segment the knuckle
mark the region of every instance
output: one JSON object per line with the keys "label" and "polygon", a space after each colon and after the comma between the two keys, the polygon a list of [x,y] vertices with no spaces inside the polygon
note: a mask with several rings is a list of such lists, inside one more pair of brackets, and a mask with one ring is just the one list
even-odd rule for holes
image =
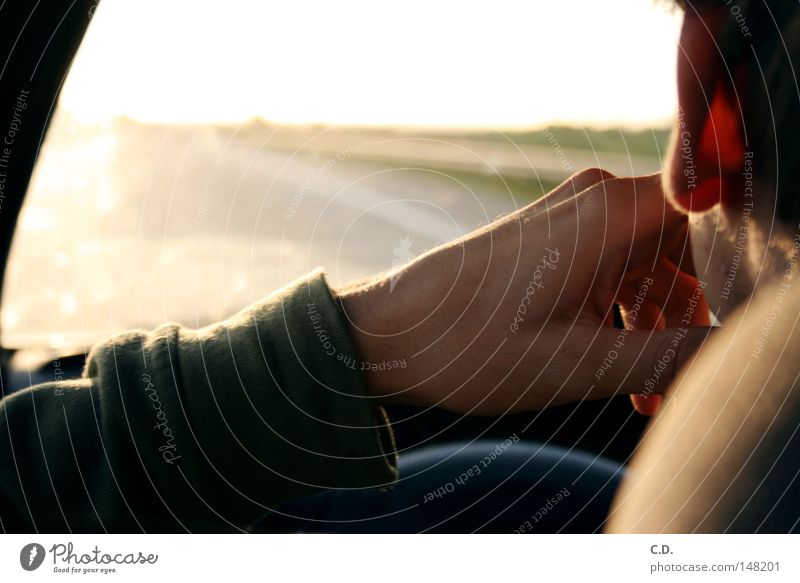
{"label": "knuckle", "polygon": [[583,190],[593,185],[607,180],[611,180],[615,178],[613,174],[603,169],[596,167],[592,167],[580,171],[570,176],[567,181],[574,185],[576,191]]}

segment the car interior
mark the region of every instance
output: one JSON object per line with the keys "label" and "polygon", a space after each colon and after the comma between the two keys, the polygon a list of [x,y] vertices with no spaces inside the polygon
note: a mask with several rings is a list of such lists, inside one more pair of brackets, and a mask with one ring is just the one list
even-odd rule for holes
{"label": "car interior", "polygon": [[[465,488],[430,515],[405,525],[376,518],[380,503],[369,496],[386,497],[388,493],[366,494],[355,501],[328,495],[323,502],[290,501],[255,528],[264,531],[295,531],[324,530],[358,532],[418,530],[457,532],[513,532],[531,512],[520,510],[521,497],[532,488],[541,488],[536,498],[568,488],[575,507],[563,508],[563,517],[537,523],[535,531],[580,532],[601,530],[619,474],[636,449],[648,419],[635,413],[627,396],[613,398],[552,407],[540,411],[496,417],[466,417],[441,410],[394,406],[387,408],[400,454],[401,477],[424,473],[423,481],[407,491],[402,483],[392,494],[391,508],[399,509],[422,502],[426,491],[435,489],[442,476],[473,465],[497,444],[512,437],[514,441],[513,455],[505,455],[492,486],[484,486],[473,492]],[[0,9],[0,42],[3,66],[0,70],[0,109],[11,111],[20,88],[28,89],[33,106],[11,154],[0,212],[0,267],[5,274],[17,222],[63,84],[90,20],[93,0],[40,0],[33,11],[24,0],[7,0]],[[34,384],[52,379],[54,367],[60,370],[64,379],[81,376],[86,354],[23,353],[29,349],[4,345],[2,351],[0,388],[3,397]],[[602,483],[592,482],[581,488],[580,477],[596,470]],[[587,521],[570,521],[575,508],[587,508]],[[559,466],[559,479],[542,480],[554,466]],[[619,313],[615,322],[621,327]]]}

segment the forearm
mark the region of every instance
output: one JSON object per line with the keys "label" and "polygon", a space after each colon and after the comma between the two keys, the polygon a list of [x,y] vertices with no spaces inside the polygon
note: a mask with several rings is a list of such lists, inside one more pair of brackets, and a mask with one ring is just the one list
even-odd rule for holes
{"label": "forearm", "polygon": [[135,332],[116,337],[95,347],[89,357],[84,380],[47,384],[17,394],[0,403],[0,464],[7,469],[0,480],[7,507],[1,509],[4,528],[16,530],[62,531],[212,531],[245,529],[278,502],[322,489],[388,486],[395,477],[393,451],[386,421],[366,394],[360,372],[349,369],[335,355],[353,353],[340,313],[319,275],[246,310],[224,323],[195,332],[170,324],[151,333]]}

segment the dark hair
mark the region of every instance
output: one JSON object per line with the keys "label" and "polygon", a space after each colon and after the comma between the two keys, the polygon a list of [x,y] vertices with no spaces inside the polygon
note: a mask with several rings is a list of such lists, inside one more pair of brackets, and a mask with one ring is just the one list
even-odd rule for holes
{"label": "dark hair", "polygon": [[[718,35],[718,43],[724,59],[734,78],[744,120],[743,135],[746,149],[753,152],[753,171],[760,184],[774,190],[776,198],[776,213],[783,222],[797,225],[800,220],[800,145],[800,93],[796,69],[800,64],[800,4],[795,0],[716,0],[724,6],[716,8],[726,10],[725,21]],[[710,2],[695,3],[695,8],[699,10]],[[692,2],[688,1],[686,9],[692,10]]]}

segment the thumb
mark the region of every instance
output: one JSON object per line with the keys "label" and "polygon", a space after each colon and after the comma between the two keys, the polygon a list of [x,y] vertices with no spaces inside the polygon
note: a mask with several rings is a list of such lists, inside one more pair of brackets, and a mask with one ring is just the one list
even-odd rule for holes
{"label": "thumb", "polygon": [[595,384],[596,396],[600,398],[624,394],[632,394],[638,397],[634,403],[641,402],[643,408],[637,410],[646,414],[655,412],[659,399],[653,397],[663,393],[669,386],[677,374],[707,340],[713,327],[683,327],[654,331],[644,331],[608,328],[603,329],[593,347],[593,362],[599,365],[591,381]]}

